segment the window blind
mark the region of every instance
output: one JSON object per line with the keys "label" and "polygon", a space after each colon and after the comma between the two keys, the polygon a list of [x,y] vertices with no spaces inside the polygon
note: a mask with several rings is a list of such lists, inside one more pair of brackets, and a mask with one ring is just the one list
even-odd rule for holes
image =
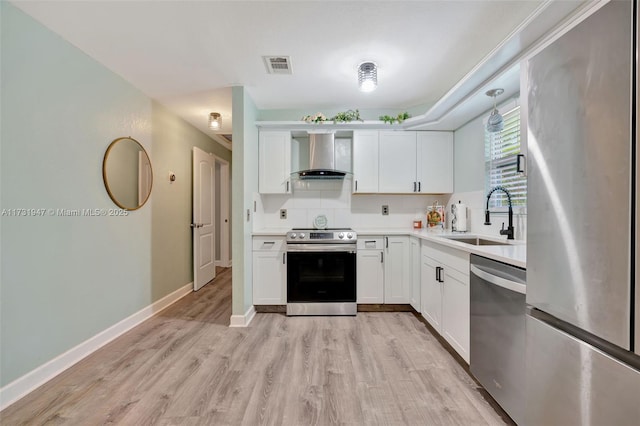
{"label": "window blind", "polygon": [[[503,186],[510,192],[513,206],[526,206],[527,183],[525,176],[517,171],[517,157],[520,152],[521,133],[520,124],[520,108],[519,106],[503,114],[504,128],[499,132],[491,133],[485,130],[485,195],[495,186]],[[489,208],[508,207],[507,195],[499,191],[493,194],[490,203]]]}

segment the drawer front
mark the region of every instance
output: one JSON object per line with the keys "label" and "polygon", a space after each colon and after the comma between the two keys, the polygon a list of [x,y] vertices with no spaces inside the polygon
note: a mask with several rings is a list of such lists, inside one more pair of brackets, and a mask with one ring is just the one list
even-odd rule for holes
{"label": "drawer front", "polygon": [[384,238],[381,236],[365,236],[359,235],[357,242],[357,250],[380,250],[384,248]]}
{"label": "drawer front", "polygon": [[426,241],[422,241],[422,254],[432,258],[445,265],[458,271],[467,276],[469,275],[469,264],[470,256],[468,252],[456,249],[439,244]]}
{"label": "drawer front", "polygon": [[261,236],[259,237],[253,237],[253,251],[279,251],[284,248],[285,242],[285,237],[271,237]]}

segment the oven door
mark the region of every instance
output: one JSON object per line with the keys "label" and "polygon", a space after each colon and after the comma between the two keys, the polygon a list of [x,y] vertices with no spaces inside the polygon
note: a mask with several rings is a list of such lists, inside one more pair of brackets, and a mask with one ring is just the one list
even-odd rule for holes
{"label": "oven door", "polygon": [[354,246],[317,244],[290,244],[287,249],[287,303],[317,303],[340,302],[356,302],[356,251]]}

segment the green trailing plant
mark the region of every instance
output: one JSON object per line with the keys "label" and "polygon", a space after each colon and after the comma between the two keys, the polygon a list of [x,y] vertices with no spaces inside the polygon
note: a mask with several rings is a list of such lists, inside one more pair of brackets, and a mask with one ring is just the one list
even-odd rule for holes
{"label": "green trailing plant", "polygon": [[389,124],[394,124],[395,122],[400,123],[401,123],[407,119],[410,118],[410,114],[408,112],[404,112],[399,114],[395,117],[392,117],[388,115],[383,115],[379,117],[379,120]]}
{"label": "green trailing plant", "polygon": [[354,121],[363,121],[360,116],[359,110],[348,110],[344,112],[340,112],[335,115],[331,120],[335,123],[342,123]]}

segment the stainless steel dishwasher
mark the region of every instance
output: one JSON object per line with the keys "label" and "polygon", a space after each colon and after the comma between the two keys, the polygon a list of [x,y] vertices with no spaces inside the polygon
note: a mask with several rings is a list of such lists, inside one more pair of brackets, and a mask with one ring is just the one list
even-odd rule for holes
{"label": "stainless steel dishwasher", "polygon": [[524,425],[525,405],[525,344],[526,270],[472,254],[470,265],[470,369],[473,375],[517,424]]}

